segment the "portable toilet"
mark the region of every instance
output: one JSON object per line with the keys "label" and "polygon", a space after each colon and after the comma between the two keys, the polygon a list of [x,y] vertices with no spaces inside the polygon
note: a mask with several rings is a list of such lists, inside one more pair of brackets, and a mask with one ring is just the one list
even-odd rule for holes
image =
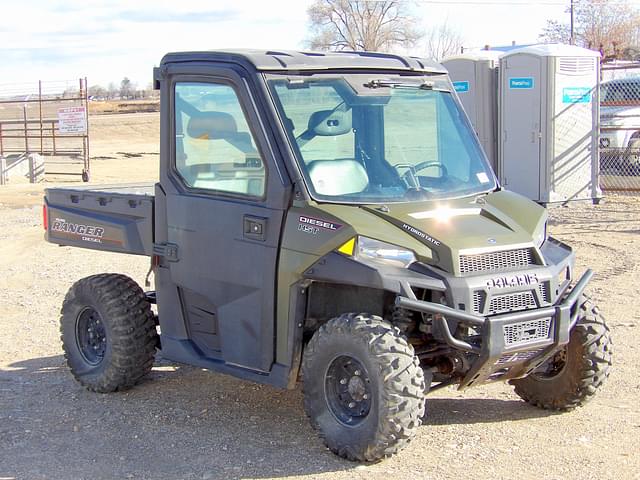
{"label": "portable toilet", "polygon": [[446,58],[441,63],[448,70],[455,89],[485,152],[495,172],[499,171],[498,164],[497,125],[498,111],[497,102],[498,78],[497,74],[498,60],[503,53],[489,50],[481,50]]}
{"label": "portable toilet", "polygon": [[541,203],[562,202],[581,199],[598,199],[601,195],[597,183],[598,150],[599,81],[600,53],[568,45],[544,44],[530,46],[505,53],[499,60],[499,135],[498,162],[502,184],[508,189],[519,193]]}

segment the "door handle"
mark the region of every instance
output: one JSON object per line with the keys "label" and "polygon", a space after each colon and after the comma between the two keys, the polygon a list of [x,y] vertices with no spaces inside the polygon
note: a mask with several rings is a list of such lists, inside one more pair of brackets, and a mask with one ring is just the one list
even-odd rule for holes
{"label": "door handle", "polygon": [[250,216],[251,215],[245,215],[243,218],[243,237],[252,240],[265,241],[266,237],[266,232],[267,220],[266,218]]}

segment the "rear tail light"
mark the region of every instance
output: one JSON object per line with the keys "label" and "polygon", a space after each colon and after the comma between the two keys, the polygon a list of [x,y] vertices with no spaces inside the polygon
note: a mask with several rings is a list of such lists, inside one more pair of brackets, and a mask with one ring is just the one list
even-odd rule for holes
{"label": "rear tail light", "polygon": [[43,215],[43,227],[45,231],[48,230],[48,214],[47,205],[45,204],[43,204],[43,211],[42,209]]}

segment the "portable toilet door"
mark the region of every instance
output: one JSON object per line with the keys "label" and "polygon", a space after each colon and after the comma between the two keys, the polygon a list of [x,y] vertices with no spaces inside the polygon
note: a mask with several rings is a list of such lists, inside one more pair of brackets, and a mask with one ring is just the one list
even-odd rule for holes
{"label": "portable toilet door", "polygon": [[599,157],[598,139],[599,135],[599,91],[600,53],[587,50],[584,56],[557,56],[549,59],[555,78],[554,84],[552,125],[553,131],[553,143],[548,145],[548,157],[551,161],[551,170],[548,181],[548,196],[551,202],[585,199],[598,199],[601,195],[597,177]]}
{"label": "portable toilet door", "polygon": [[448,71],[455,90],[472,125],[487,157],[494,171],[498,174],[497,131],[497,73],[498,59],[503,52],[489,51],[484,51],[471,52],[446,58],[441,63]]}
{"label": "portable toilet door", "polygon": [[504,56],[500,63],[500,140],[499,151],[500,177],[503,185],[508,189],[537,201],[541,201],[540,181],[543,174],[541,158],[541,132],[542,100],[541,89],[545,87],[542,81],[542,58],[533,55],[517,54]]}
{"label": "portable toilet door", "polygon": [[509,52],[500,58],[499,160],[502,183],[507,188],[542,203],[559,202],[582,199],[596,199],[599,194],[597,183],[597,165],[599,53],[578,47],[565,45],[534,45]]}

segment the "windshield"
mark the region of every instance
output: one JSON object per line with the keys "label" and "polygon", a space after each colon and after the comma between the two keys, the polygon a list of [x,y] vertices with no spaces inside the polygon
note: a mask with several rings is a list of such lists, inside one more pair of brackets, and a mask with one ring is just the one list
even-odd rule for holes
{"label": "windshield", "polygon": [[312,197],[321,201],[356,203],[384,203],[449,198],[485,192],[496,188],[495,180],[468,122],[451,93],[440,88],[448,85],[442,80],[434,82],[427,77],[410,77],[375,79],[367,75],[331,76],[327,74],[310,77],[293,77],[279,78],[273,74],[269,81],[270,87]]}

